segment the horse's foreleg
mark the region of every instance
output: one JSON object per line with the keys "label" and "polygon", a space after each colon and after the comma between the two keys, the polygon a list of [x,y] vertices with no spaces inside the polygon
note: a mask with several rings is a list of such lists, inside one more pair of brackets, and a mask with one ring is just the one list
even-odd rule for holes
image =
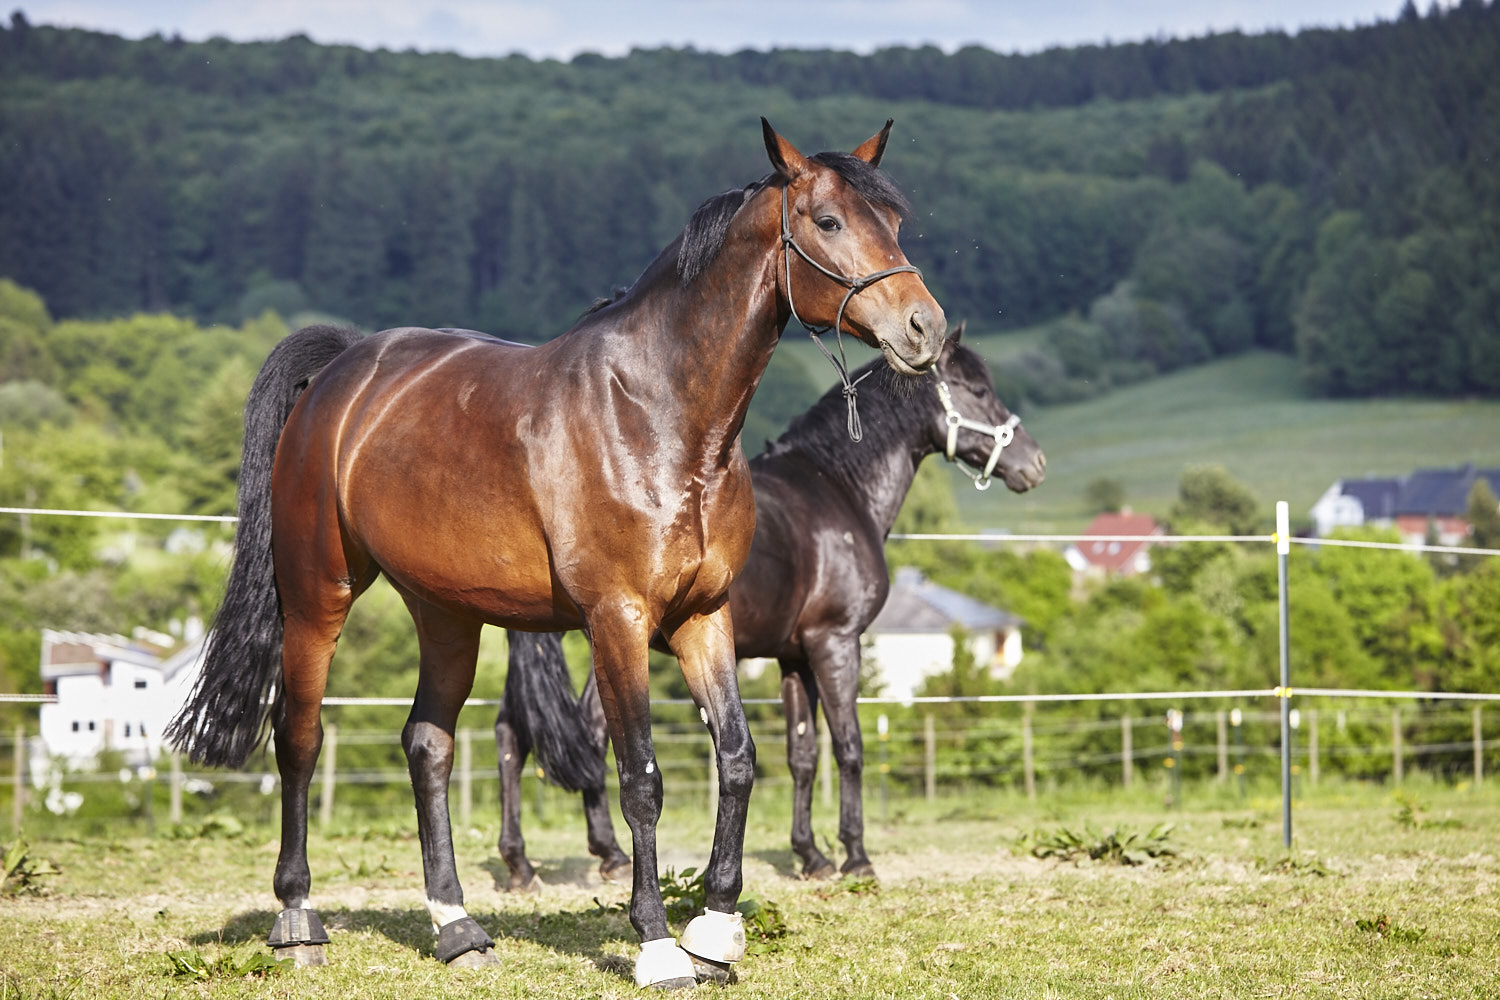
{"label": "horse's foreleg", "polygon": [[781,664],[783,673],[781,689],[787,732],[787,759],[793,779],[793,814],[791,836],[792,847],[803,863],[802,874],[804,878],[819,879],[833,876],[835,867],[817,847],[811,823],[811,800],[819,753],[816,726],[817,687],[805,660],[782,659]]}
{"label": "horse's foreleg", "polygon": [[454,857],[447,796],[454,758],[454,733],[459,712],[472,687],[481,627],[481,623],[446,612],[403,593],[417,626],[420,650],[420,670],[416,695],[402,738],[416,803],[428,909],[437,938],[434,956],[453,965],[498,964],[492,940],[466,912]]}
{"label": "horse's foreleg", "polygon": [[833,753],[839,769],[840,783],[840,811],[839,838],[846,848],[846,859],[840,870],[847,876],[874,876],[874,871],[865,849],[862,796],[863,747],[857,708],[860,651],[858,637],[838,635],[807,643],[811,663],[823,702],[825,719],[829,727]]}
{"label": "horse's foreleg", "polygon": [[525,843],[520,824],[521,802],[520,782],[524,763],[531,747],[523,745],[517,733],[508,721],[506,700],[502,697],[495,725],[498,767],[501,789],[502,825],[498,843],[499,852],[509,870],[509,890],[524,891],[534,887],[535,872],[525,853]]}
{"label": "horse's foreleg", "polygon": [[699,977],[728,978],[728,964],[740,960],[746,951],[743,924],[736,907],[742,886],[742,855],[748,803],[754,780],[755,750],[738,690],[732,622],[727,602],[710,614],[691,617],[668,637],[693,696],[709,728],[715,744],[720,789],[713,849],[704,876],[706,913],[694,919],[683,932],[682,947],[699,960]]}
{"label": "horse's foreleg", "polygon": [[591,671],[579,703],[580,713],[593,747],[601,760],[598,784],[582,790],[587,828],[587,840],[590,853],[601,859],[599,871],[604,880],[613,882],[628,877],[631,861],[618,844],[612,824],[602,762],[606,752],[608,738],[607,725],[594,673]]}
{"label": "horse's foreleg", "polygon": [[636,985],[679,989],[697,984],[692,961],[671,937],[658,879],[656,830],[663,802],[662,781],[651,734],[647,652],[650,627],[639,607],[625,606],[615,609],[594,609],[588,620],[598,690],[616,756],[621,811],[632,832],[634,856],[630,918],[643,943],[633,971]]}

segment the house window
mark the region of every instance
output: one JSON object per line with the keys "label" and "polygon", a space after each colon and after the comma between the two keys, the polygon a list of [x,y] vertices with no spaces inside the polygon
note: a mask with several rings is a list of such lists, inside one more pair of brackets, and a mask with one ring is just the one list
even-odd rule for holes
{"label": "house window", "polygon": [[132,728],[131,724],[127,722],[124,726],[124,737],[128,739],[132,734]]}
{"label": "house window", "polygon": [[87,727],[88,731],[92,732],[96,731],[96,726],[95,722],[91,720],[87,723]]}
{"label": "house window", "polygon": [[71,723],[71,730],[74,732],[79,732],[81,727],[80,722],[76,720]]}
{"label": "house window", "polygon": [[143,678],[138,678],[134,680],[133,688],[138,689],[146,689],[148,685],[147,680]]}

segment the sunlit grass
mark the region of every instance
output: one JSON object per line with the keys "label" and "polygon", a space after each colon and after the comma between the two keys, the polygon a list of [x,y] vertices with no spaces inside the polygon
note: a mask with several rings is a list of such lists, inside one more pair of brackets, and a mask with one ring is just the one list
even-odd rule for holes
{"label": "sunlit grass", "polygon": [[[742,962],[735,996],[922,997],[1480,996],[1489,991],[1500,954],[1500,869],[1490,833],[1500,816],[1497,794],[1416,780],[1398,797],[1380,786],[1327,783],[1297,802],[1294,850],[1283,850],[1276,789],[1188,785],[1182,809],[1166,810],[1162,788],[1141,781],[1130,794],[1064,787],[1033,802],[1017,793],[971,790],[927,801],[895,798],[885,816],[870,795],[869,847],[882,880],[877,891],[793,880],[784,789],[755,797],[747,838],[746,891],[778,905],[791,931],[777,949]],[[544,822],[527,825],[529,850],[547,886],[537,895],[505,894],[492,823],[457,833],[457,853],[470,911],[498,939],[499,969],[457,973],[435,963],[410,815],[311,838],[315,901],[333,935],[328,968],[245,979],[216,975],[200,987],[173,975],[169,953],[192,949],[217,969],[231,968],[267,932],[276,905],[269,888],[277,848],[271,828],[252,825],[244,835],[177,841],[141,838],[37,841],[34,850],[63,869],[46,897],[0,899],[0,995],[24,997],[159,997],[190,989],[221,997],[630,996],[635,936],[619,907],[628,890],[599,883],[583,844],[581,817],[557,795]],[[1149,829],[1165,819],[1177,854],[1136,866],[1037,859],[1016,847],[1021,832],[1039,829]],[[701,809],[668,807],[660,831],[664,865],[701,866],[708,853],[711,817]],[[1409,803],[1449,823],[1412,826],[1399,817]],[[814,825],[820,840],[834,841],[837,817],[818,807]]]}

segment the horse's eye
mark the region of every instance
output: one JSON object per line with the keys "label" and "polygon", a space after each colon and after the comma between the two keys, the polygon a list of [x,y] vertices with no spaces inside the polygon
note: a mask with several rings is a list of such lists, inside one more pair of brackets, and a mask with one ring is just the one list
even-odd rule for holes
{"label": "horse's eye", "polygon": [[841,226],[837,219],[830,216],[825,216],[818,219],[816,223],[820,229],[826,232],[833,232],[839,230]]}

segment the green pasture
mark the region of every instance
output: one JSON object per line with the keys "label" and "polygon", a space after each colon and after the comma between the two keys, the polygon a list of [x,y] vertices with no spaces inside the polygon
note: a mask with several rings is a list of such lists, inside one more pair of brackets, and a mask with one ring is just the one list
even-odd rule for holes
{"label": "green pasture", "polygon": [[[743,962],[729,997],[1071,998],[1492,996],[1500,954],[1500,862],[1492,839],[1500,808],[1494,787],[1446,786],[1417,779],[1396,794],[1381,786],[1325,783],[1297,803],[1295,849],[1282,851],[1277,794],[1269,784],[1242,799],[1226,786],[1190,785],[1181,810],[1165,809],[1162,788],[1142,781],[1132,793],[1062,789],[1035,800],[1002,792],[892,802],[886,822],[871,794],[869,844],[881,883],[809,883],[793,879],[784,790],[756,793],[746,843],[746,894],[779,910],[785,932]],[[627,888],[601,884],[584,849],[580,817],[556,797],[545,821],[526,826],[530,853],[547,885],[536,895],[506,894],[493,824],[457,833],[457,853],[470,911],[498,940],[499,968],[456,972],[434,962],[412,816],[403,812],[372,826],[311,835],[314,900],[333,936],[328,967],[247,977],[277,907],[269,888],[278,845],[271,827],[211,827],[181,839],[138,836],[37,839],[30,855],[62,870],[0,898],[0,998],[202,997],[630,997],[635,937],[621,908]],[[1175,824],[1161,842],[1177,852],[1138,866],[1036,857],[1016,842],[1030,832],[1032,846],[1076,832],[1085,845],[1141,837],[1163,820]],[[684,808],[669,786],[660,836],[663,862],[679,871],[705,862],[711,822],[703,810]],[[837,817],[819,808],[814,823],[821,839],[834,836]],[[190,970],[173,975],[172,953]]]}
{"label": "green pasture", "polygon": [[1095,478],[1110,477],[1124,483],[1127,503],[1137,510],[1164,516],[1173,502],[1182,471],[1193,464],[1220,463],[1262,500],[1268,519],[1276,500],[1289,501],[1294,523],[1308,520],[1311,506],[1336,478],[1405,474],[1415,468],[1452,466],[1468,462],[1500,464],[1500,401],[1403,399],[1336,400],[1308,398],[1297,383],[1295,359],[1277,353],[1251,353],[1165,376],[1076,404],[1038,409],[1025,415],[1025,423],[1048,456],[1047,481],[1030,495],[1008,497],[995,490],[979,495],[961,479],[954,480],[963,518],[972,526],[1024,532],[1080,529],[1092,514],[1083,498],[1086,485]]}
{"label": "green pasture", "polygon": [[[1001,485],[981,494],[956,469],[951,480],[962,518],[971,528],[1033,533],[1081,530],[1093,514],[1085,501],[1086,484],[1099,477],[1115,478],[1125,485],[1126,500],[1134,509],[1165,517],[1174,500],[1182,471],[1194,464],[1219,463],[1263,500],[1268,524],[1276,499],[1290,502],[1294,523],[1308,520],[1310,507],[1336,478],[1405,474],[1415,468],[1451,466],[1468,462],[1500,464],[1500,400],[1322,399],[1308,397],[1298,382],[1294,357],[1258,351],[1177,372],[1075,404],[1033,408],[1024,413],[1025,425],[1048,455],[1047,480],[1035,492],[1021,496],[1008,495]],[[1033,328],[1012,334],[969,333],[964,339],[993,365],[1039,344],[1043,329]],[[802,361],[819,386],[832,385],[835,375],[814,344],[789,330],[778,349]],[[851,366],[874,358],[872,350],[845,338]]]}

